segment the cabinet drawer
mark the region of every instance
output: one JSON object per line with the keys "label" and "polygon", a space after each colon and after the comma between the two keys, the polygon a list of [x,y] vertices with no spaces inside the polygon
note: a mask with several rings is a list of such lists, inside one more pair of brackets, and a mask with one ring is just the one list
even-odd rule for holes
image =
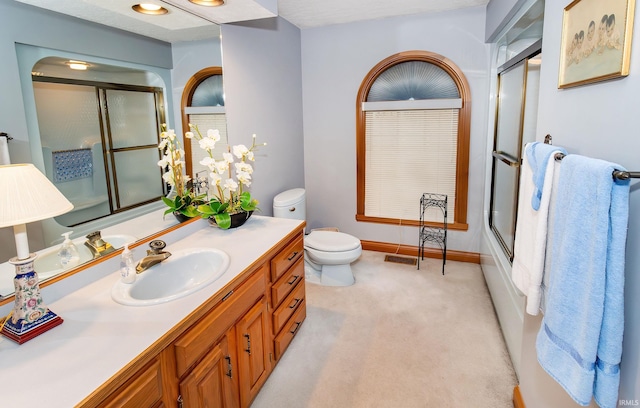
{"label": "cabinet drawer", "polygon": [[272,285],[271,291],[272,299],[272,305],[275,310],[282,301],[304,277],[304,261],[301,256],[296,262],[276,283]]}
{"label": "cabinet drawer", "polygon": [[160,364],[156,359],[151,365],[141,370],[132,377],[132,380],[113,393],[113,398],[111,398],[105,403],[100,405],[101,408],[148,408],[161,406],[162,400],[162,380]]}
{"label": "cabinet drawer", "polygon": [[274,333],[278,333],[292,315],[301,307],[306,307],[305,302],[305,286],[304,279],[301,279],[295,288],[276,310],[273,314],[273,325]]}
{"label": "cabinet drawer", "polygon": [[258,270],[238,288],[232,291],[207,315],[198,323],[191,328],[174,343],[177,371],[179,378],[212,347],[216,341],[266,292],[266,282],[265,265]]}
{"label": "cabinet drawer", "polygon": [[272,282],[276,282],[280,276],[286,272],[297,260],[303,256],[304,249],[302,235],[290,243],[271,260],[271,276]]}
{"label": "cabinet drawer", "polygon": [[274,350],[275,358],[277,361],[284,352],[299,329],[300,326],[306,317],[306,303],[302,303],[298,309],[289,321],[285,325],[283,330],[276,337],[274,341]]}

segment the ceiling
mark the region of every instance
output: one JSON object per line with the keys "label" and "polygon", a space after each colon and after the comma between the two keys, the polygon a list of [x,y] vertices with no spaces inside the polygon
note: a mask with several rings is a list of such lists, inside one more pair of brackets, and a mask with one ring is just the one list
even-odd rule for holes
{"label": "ceiling", "polygon": [[157,3],[168,9],[168,14],[157,16],[142,15],[133,11],[131,6],[141,1],[131,0],[15,0],[20,2],[132,32],[171,43],[217,37],[220,29],[212,23],[225,23],[281,16],[301,29],[402,15],[433,12],[486,5],[490,0],[295,0],[225,0],[224,6],[214,7],[204,7],[195,5],[186,0],[145,0],[146,2]]}

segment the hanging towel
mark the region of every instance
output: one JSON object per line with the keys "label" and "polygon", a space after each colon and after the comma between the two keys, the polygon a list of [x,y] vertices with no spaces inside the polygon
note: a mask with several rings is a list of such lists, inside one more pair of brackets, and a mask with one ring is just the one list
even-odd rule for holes
{"label": "hanging towel", "polygon": [[[512,279],[516,287],[527,297],[526,306],[526,312],[531,315],[537,315],[540,309],[542,291],[541,286],[543,278],[547,237],[547,225],[549,205],[553,184],[555,160],[548,160],[544,169],[543,185],[540,198],[540,204],[537,211],[532,208],[531,202],[528,198],[533,196],[536,187],[534,183],[533,170],[529,161],[530,151],[535,144],[530,143],[525,146],[525,152],[521,168],[520,187],[517,217],[517,225],[514,246],[514,256],[512,268]],[[550,154],[566,152],[561,148],[555,147],[550,152]]]}
{"label": "hanging towel", "polygon": [[531,198],[531,205],[533,209],[537,211],[541,205],[542,192],[544,188],[545,176],[548,161],[552,154],[559,152],[567,155],[567,151],[563,148],[539,142],[532,142],[528,150],[524,151],[531,166],[534,187],[534,191]]}
{"label": "hanging towel", "polygon": [[612,177],[612,171],[623,167],[608,162],[570,154],[564,158],[560,167],[552,235],[551,259],[545,313],[536,342],[538,362],[568,393],[577,403],[587,406],[593,397],[601,408],[613,408],[617,406],[624,320],[623,312],[624,262],[628,216],[629,180],[617,180]]}

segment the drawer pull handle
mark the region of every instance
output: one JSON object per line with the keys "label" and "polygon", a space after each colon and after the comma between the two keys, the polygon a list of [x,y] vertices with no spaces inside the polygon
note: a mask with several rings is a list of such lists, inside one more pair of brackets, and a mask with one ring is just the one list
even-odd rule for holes
{"label": "drawer pull handle", "polygon": [[294,251],[291,255],[291,256],[286,259],[289,261],[290,261],[294,259],[297,255],[299,253],[298,251]]}
{"label": "drawer pull handle", "polygon": [[244,336],[247,340],[247,348],[245,350],[250,356],[251,354],[251,346],[250,335],[248,334],[244,334]]}
{"label": "drawer pull handle", "polygon": [[290,332],[290,333],[295,335],[295,334],[299,328],[301,324],[301,322],[295,322],[295,328],[291,331]]}
{"label": "drawer pull handle", "polygon": [[301,275],[294,275],[292,280],[287,284],[292,285],[297,281],[300,276]]}
{"label": "drawer pull handle", "polygon": [[226,294],[222,299],[222,301],[224,301],[230,297],[234,292],[232,289],[231,291]]}
{"label": "drawer pull handle", "polygon": [[289,308],[293,309],[298,305],[301,300],[301,298],[295,298],[295,303],[294,301],[293,305],[289,306]]}
{"label": "drawer pull handle", "polygon": [[227,360],[227,371],[226,375],[231,378],[232,378],[232,369],[231,358],[228,354],[226,357],[225,355],[225,360]]}

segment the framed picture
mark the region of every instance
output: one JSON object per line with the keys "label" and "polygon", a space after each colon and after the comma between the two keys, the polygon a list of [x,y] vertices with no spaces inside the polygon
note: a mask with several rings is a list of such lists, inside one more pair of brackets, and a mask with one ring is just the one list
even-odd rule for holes
{"label": "framed picture", "polygon": [[575,0],[564,9],[558,87],[563,88],[627,76],[629,71],[635,0]]}

